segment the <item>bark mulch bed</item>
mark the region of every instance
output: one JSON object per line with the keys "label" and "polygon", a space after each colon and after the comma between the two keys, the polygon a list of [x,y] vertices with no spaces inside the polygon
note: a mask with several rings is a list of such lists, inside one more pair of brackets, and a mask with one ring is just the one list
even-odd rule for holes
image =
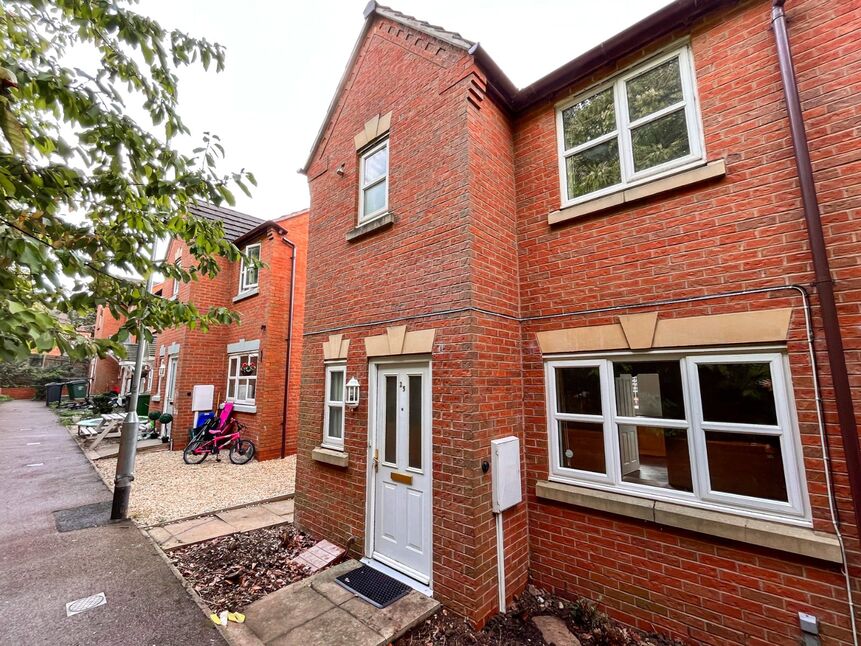
{"label": "bark mulch bed", "polygon": [[463,618],[446,609],[441,610],[395,642],[395,646],[510,646],[524,644],[538,646],[549,646],[531,619],[541,615],[551,615],[562,619],[573,636],[583,646],[684,646],[681,642],[656,634],[647,634],[614,621],[597,609],[594,603],[584,599],[573,602],[551,595],[531,585],[512,604],[506,613],[496,615],[490,619],[482,630],[477,631]]}
{"label": "bark mulch bed", "polygon": [[216,613],[224,610],[235,611],[240,610],[262,597],[308,576],[306,567],[293,564],[289,561],[316,542],[289,524],[221,537],[212,540],[171,551],[168,555],[184,578],[191,583],[204,602]]}

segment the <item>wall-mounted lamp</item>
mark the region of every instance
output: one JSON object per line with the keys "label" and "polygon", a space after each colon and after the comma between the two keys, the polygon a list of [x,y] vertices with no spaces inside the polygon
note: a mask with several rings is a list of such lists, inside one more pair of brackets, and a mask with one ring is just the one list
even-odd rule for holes
{"label": "wall-mounted lamp", "polygon": [[345,163],[343,163],[336,169],[336,174],[343,177],[345,173]]}
{"label": "wall-mounted lamp", "polygon": [[348,407],[354,408],[358,406],[359,402],[359,390],[360,386],[358,380],[353,376],[346,384],[344,404]]}

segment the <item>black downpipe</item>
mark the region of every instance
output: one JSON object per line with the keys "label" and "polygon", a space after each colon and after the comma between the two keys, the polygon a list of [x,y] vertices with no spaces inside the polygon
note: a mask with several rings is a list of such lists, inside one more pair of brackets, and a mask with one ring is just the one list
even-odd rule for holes
{"label": "black downpipe", "polygon": [[289,319],[287,333],[287,347],[285,365],[285,375],[283,405],[281,427],[281,444],[280,457],[283,459],[286,455],[286,437],[289,396],[291,352],[292,347],[294,316],[294,300],[295,284],[296,262],[296,245],[285,237],[282,237],[282,241],[291,247],[291,273],[290,290]]}
{"label": "black downpipe", "polygon": [[789,42],[784,9],[785,0],[773,0],[772,21],[796,164],[803,204],[803,209],[811,250],[818,296],[839,424],[842,437],[857,532],[861,537],[861,453],[841,331],[838,319],[833,282],[827,254],[802,111]]}

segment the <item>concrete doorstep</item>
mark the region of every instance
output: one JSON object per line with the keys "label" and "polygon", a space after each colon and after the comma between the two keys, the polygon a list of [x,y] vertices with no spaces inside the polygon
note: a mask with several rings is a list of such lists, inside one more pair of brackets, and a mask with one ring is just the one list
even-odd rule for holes
{"label": "concrete doorstep", "polygon": [[358,561],[349,560],[268,595],[245,608],[246,620],[244,624],[229,623],[224,633],[235,646],[285,646],[289,645],[314,646],[384,646],[400,636],[432,615],[440,606],[439,602],[414,590],[385,609],[379,609],[338,585],[334,578],[361,566]]}

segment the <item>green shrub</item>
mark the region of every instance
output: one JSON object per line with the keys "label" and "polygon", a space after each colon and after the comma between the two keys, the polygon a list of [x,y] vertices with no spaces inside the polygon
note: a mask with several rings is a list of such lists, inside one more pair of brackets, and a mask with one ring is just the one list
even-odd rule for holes
{"label": "green shrub", "polygon": [[98,415],[110,413],[112,412],[114,407],[113,402],[114,400],[111,394],[100,394],[92,397],[92,409],[94,414]]}

